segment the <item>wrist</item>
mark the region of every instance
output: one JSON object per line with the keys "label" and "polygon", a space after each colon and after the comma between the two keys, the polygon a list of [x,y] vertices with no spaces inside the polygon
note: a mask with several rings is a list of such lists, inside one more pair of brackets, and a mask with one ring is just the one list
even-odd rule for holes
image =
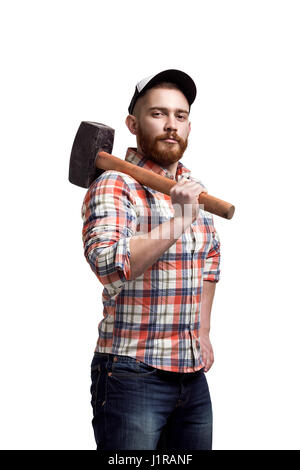
{"label": "wrist", "polygon": [[199,330],[200,331],[200,335],[202,334],[209,335],[210,331],[210,326],[201,326]]}

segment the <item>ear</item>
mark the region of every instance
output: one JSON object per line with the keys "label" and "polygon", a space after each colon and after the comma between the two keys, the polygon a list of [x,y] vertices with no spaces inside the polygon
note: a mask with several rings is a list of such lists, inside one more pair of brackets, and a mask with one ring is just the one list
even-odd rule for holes
{"label": "ear", "polygon": [[189,126],[188,135],[190,134],[191,128],[191,122],[189,122]]}
{"label": "ear", "polygon": [[138,124],[137,119],[136,117],[132,115],[128,115],[125,121],[126,124],[130,132],[135,135],[137,134]]}

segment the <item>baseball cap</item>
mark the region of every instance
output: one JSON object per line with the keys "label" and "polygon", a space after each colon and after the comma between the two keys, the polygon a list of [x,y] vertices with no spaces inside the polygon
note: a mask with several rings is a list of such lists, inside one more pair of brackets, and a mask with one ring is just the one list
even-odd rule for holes
{"label": "baseball cap", "polygon": [[132,113],[137,99],[149,89],[155,85],[160,82],[165,81],[177,84],[179,88],[183,93],[187,99],[190,106],[194,102],[196,95],[197,91],[195,83],[189,75],[182,71],[174,69],[169,69],[152,76],[147,77],[143,79],[136,84],[136,88],[128,109],[130,115]]}

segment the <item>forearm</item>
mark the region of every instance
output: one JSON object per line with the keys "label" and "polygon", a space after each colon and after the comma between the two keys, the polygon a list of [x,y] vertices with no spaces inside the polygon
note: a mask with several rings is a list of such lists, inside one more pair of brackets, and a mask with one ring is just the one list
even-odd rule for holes
{"label": "forearm", "polygon": [[130,243],[130,249],[131,253],[130,258],[130,272],[131,270],[130,280],[134,279],[142,274],[159,259],[162,254],[170,248],[182,234],[187,225],[181,217],[174,217],[157,226],[147,234],[136,235],[131,238]]}
{"label": "forearm", "polygon": [[216,282],[210,281],[203,281],[203,287],[201,299],[200,327],[201,331],[209,333],[210,329],[211,312],[214,296],[215,294]]}

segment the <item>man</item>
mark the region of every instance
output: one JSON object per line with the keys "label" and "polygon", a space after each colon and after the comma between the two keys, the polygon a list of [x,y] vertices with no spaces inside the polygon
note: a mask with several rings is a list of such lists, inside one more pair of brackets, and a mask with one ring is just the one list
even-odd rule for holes
{"label": "man", "polygon": [[190,107],[196,96],[196,87],[192,79],[182,71],[170,69],[143,80],[137,84],[126,121],[129,130],[137,138],[137,148],[128,148],[125,160],[177,181],[168,196],[142,185],[129,176],[116,171],[106,171],[89,187],[82,206],[84,251],[87,261],[104,287],[103,294],[104,317],[99,324],[99,336],[91,367],[92,385],[93,426],[98,450],[152,449],[183,450],[212,449],[212,410],[210,396],[205,374],[214,363],[213,350],[209,339],[211,310],[216,283],[219,279],[220,243],[211,215],[198,206],[198,196],[205,188],[180,161],[187,146],[191,125],[189,121]]}

